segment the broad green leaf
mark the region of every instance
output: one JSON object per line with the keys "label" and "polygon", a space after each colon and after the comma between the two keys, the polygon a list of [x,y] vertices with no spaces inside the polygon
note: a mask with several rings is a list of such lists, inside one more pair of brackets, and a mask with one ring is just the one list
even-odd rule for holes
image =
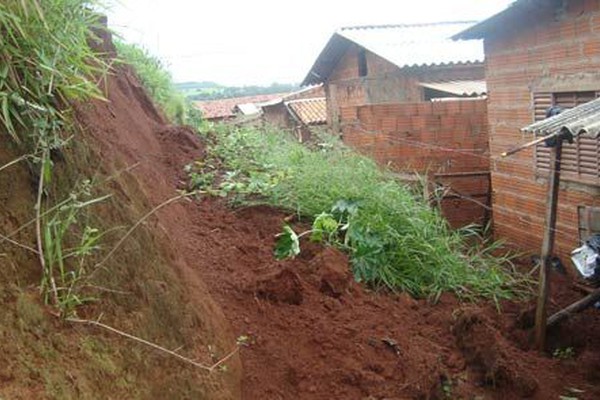
{"label": "broad green leaf", "polygon": [[315,242],[319,242],[323,240],[323,236],[325,235],[329,236],[333,234],[338,230],[339,224],[331,214],[326,213],[322,213],[316,217],[313,223],[312,231],[310,239]]}
{"label": "broad green leaf", "polygon": [[275,256],[278,260],[289,258],[293,258],[300,253],[300,248],[298,235],[294,232],[292,228],[287,225],[283,226],[283,232],[278,235],[278,239],[275,248],[274,252]]}

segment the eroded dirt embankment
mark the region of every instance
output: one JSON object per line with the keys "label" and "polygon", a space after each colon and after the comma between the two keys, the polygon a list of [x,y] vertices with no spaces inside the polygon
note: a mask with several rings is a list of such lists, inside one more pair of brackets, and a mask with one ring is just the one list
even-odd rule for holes
{"label": "eroded dirt embankment", "polygon": [[[340,399],[517,399],[521,398],[556,399],[561,395],[587,399],[599,398],[600,316],[591,309],[551,333],[551,346],[574,350],[574,359],[546,358],[528,350],[532,319],[526,305],[503,304],[504,314],[498,315],[492,305],[462,305],[447,294],[435,305],[403,295],[374,294],[352,281],[347,258],[335,250],[308,244],[297,260],[276,262],[272,255],[275,234],[279,232],[286,214],[267,207],[229,208],[220,200],[206,198],[194,201],[175,203],[157,212],[128,241],[101,276],[107,286],[122,293],[105,293],[100,303],[84,308],[85,317],[96,317],[104,312],[104,321],[165,344],[185,343],[180,352],[204,361],[224,355],[241,335],[245,345],[224,371],[211,376],[119,338],[91,330],[58,325],[41,314],[31,314],[36,290],[27,289],[40,282],[35,257],[25,256],[4,244],[1,252],[19,272],[16,279],[2,278],[3,323],[1,351],[11,360],[0,372],[0,394],[9,398],[40,398],[48,394],[47,376],[32,372],[52,362],[61,368],[63,392],[54,391],[55,397],[122,398],[130,397],[149,398]],[[95,211],[95,218],[107,226],[132,225],[142,214],[175,195],[184,184],[183,165],[203,156],[203,145],[190,129],[167,126],[129,69],[119,67],[106,83],[107,101],[77,105],[76,116],[84,131],[80,137],[89,149],[67,151],[62,167],[67,174],[69,165],[76,166],[67,182],[89,176],[112,177],[101,191],[115,194],[112,200]],[[18,180],[0,178],[5,207],[0,210],[0,220],[8,232],[27,220],[33,206],[34,192],[28,172],[21,166],[11,172]],[[554,282],[552,309],[578,297],[565,279]],[[0,163],[19,155],[2,148]],[[26,230],[18,240],[32,240]],[[26,350],[36,340],[44,346]],[[51,334],[61,340],[45,341]]]}
{"label": "eroded dirt embankment", "polygon": [[[42,277],[37,255],[14,242],[35,249],[35,231],[31,224],[8,240],[0,242],[0,308],[0,351],[3,355],[0,371],[0,397],[14,399],[51,398],[200,398],[231,399],[240,397],[240,363],[237,355],[228,362],[227,370],[211,374],[144,346],[99,329],[60,322],[41,302],[38,287]],[[91,180],[93,196],[98,197],[110,194],[111,198],[84,210],[74,230],[82,230],[86,225],[106,232],[99,255],[89,260],[91,267],[107,254],[131,226],[157,205],[177,195],[178,175],[183,163],[202,156],[202,147],[189,129],[167,125],[129,68],[117,65],[103,84],[107,101],[93,101],[75,105],[74,116],[79,128],[69,146],[55,157],[52,178],[43,197],[49,207],[65,199],[84,180]],[[95,271],[82,292],[97,300],[78,309],[79,317],[94,319],[176,351],[208,366],[235,348],[236,340],[220,308],[214,301],[192,263],[197,262],[189,254],[193,210],[179,202],[162,209],[134,231],[108,261]],[[33,219],[38,180],[35,168],[21,162],[0,171],[0,232],[6,236]],[[0,131],[0,166],[18,158],[22,152]],[[101,50],[115,54],[107,35]]]}

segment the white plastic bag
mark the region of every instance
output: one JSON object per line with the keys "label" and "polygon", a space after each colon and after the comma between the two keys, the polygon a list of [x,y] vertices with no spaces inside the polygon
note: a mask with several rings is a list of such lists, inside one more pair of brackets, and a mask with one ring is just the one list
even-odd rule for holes
{"label": "white plastic bag", "polygon": [[588,278],[592,277],[596,272],[597,263],[598,255],[593,249],[586,244],[572,251],[571,258],[574,264],[580,273],[583,277]]}

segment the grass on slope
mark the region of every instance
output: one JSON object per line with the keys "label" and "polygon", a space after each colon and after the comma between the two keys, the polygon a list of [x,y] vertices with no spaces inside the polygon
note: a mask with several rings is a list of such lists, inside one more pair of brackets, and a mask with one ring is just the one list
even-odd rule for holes
{"label": "grass on slope", "polygon": [[438,296],[445,291],[455,292],[461,297],[509,298],[521,292],[523,282],[513,274],[508,257],[495,257],[490,254],[498,249],[499,244],[486,242],[476,247],[468,244],[482,240],[471,240],[478,232],[472,227],[457,231],[451,229],[438,210],[432,208],[419,193],[399,181],[390,173],[380,168],[371,160],[345,147],[338,141],[331,139],[324,145],[311,149],[297,143],[284,133],[269,129],[243,128],[217,126],[212,135],[213,143],[210,152],[215,159],[189,168],[191,178],[202,185],[212,182],[216,163],[226,171],[218,188],[219,192],[234,193],[244,201],[250,201],[258,196],[271,205],[296,211],[299,215],[313,218],[324,212],[329,212],[340,200],[357,205],[357,212],[349,217],[349,225],[341,246],[350,253],[355,279],[376,286],[385,286],[393,290],[405,291],[415,296]]}

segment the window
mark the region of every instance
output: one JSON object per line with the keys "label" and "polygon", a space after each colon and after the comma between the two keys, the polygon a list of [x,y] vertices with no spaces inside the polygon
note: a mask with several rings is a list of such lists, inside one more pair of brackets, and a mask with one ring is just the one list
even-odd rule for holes
{"label": "window", "polygon": [[361,49],[358,54],[358,69],[359,77],[366,77],[368,73],[367,59],[366,55],[366,51],[363,49]]}
{"label": "window", "polygon": [[[582,135],[576,138],[573,144],[565,142],[562,153],[561,173],[565,179],[600,186],[600,164],[599,160],[600,140],[586,135]],[[600,91],[587,91],[583,92],[534,93],[534,115],[536,121],[544,119],[546,111],[553,104],[560,106],[567,109],[590,101],[600,96]],[[550,149],[541,144],[537,146],[535,152],[535,158],[536,172],[540,172],[545,176],[549,169],[550,155]]]}

